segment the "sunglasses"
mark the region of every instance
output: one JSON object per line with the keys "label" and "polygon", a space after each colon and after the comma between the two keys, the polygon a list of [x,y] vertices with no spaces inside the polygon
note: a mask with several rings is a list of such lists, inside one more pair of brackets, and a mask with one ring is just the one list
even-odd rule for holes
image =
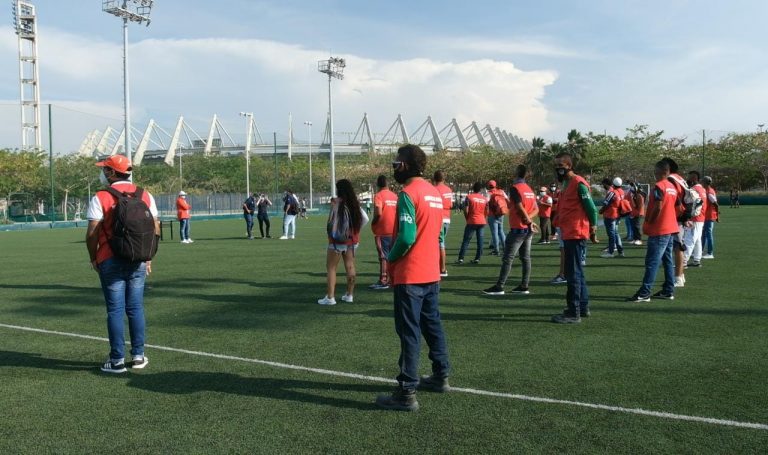
{"label": "sunglasses", "polygon": [[393,170],[396,170],[400,168],[403,163],[402,161],[394,161],[391,163],[392,165]]}

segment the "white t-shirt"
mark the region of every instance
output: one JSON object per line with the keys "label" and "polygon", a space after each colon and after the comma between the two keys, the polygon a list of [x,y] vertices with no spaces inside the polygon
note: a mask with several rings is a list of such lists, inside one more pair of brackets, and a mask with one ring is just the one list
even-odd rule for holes
{"label": "white t-shirt", "polygon": [[[89,203],[86,216],[88,220],[100,221],[103,220],[103,209],[100,200],[95,194]],[[147,193],[149,197],[150,203],[149,209],[154,218],[158,218],[158,212],[154,198],[150,193]],[[128,181],[119,181],[112,184],[112,185],[127,184],[132,183]]]}

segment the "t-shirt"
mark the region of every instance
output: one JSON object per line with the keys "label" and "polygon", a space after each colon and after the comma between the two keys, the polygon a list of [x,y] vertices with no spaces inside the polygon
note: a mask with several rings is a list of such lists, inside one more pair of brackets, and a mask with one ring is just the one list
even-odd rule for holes
{"label": "t-shirt", "polygon": [[443,200],[443,223],[450,223],[451,215],[451,210],[453,202],[454,197],[454,193],[452,189],[447,185],[441,182],[435,186],[439,193],[440,193]]}
{"label": "t-shirt", "polygon": [[374,205],[379,213],[379,217],[376,223],[371,225],[372,230],[374,235],[379,236],[393,236],[396,221],[397,201],[397,195],[388,188],[378,191],[374,197]]}
{"label": "t-shirt", "polygon": [[470,225],[487,225],[488,205],[488,201],[481,193],[470,193],[465,197],[466,217],[466,222]]}
{"label": "t-shirt", "polygon": [[[87,209],[86,216],[87,220],[93,220],[100,221],[104,219],[103,209],[97,195],[94,195],[91,199]],[[156,219],[158,216],[158,210],[153,196],[149,193],[145,191],[145,192],[149,197],[150,202],[149,206],[150,212]],[[120,190],[119,186],[124,185],[133,184],[128,181],[119,181],[112,184],[116,189]]]}

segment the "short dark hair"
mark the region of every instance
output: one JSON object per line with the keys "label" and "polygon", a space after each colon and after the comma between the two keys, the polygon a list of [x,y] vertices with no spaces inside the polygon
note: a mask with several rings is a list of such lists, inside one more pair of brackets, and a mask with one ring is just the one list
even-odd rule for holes
{"label": "short dark hair", "polygon": [[527,168],[524,164],[519,164],[516,169],[516,176],[519,178],[523,178],[526,176],[527,172]]}
{"label": "short dark hair", "polygon": [[563,159],[567,161],[572,167],[573,165],[573,157],[570,153],[566,152],[560,152],[554,157],[557,159]]}
{"label": "short dark hair", "polygon": [[666,158],[665,158],[655,163],[655,167],[660,170],[671,171],[671,166],[669,162]]}
{"label": "short dark hair", "polygon": [[699,172],[695,170],[693,170],[689,172],[689,175],[695,175],[698,181],[701,177],[701,176]]}
{"label": "short dark hair", "polygon": [[403,161],[407,164],[409,168],[419,175],[423,175],[427,162],[426,155],[422,149],[418,145],[412,144],[406,144],[398,149],[397,155],[402,157]]}
{"label": "short dark hair", "polygon": [[385,175],[379,175],[377,178],[376,184],[378,188],[383,188],[387,187],[387,179]]}
{"label": "short dark hair", "polygon": [[667,162],[670,172],[674,173],[678,173],[679,167],[675,160],[669,157],[663,157],[661,161]]}
{"label": "short dark hair", "polygon": [[438,170],[434,172],[433,177],[433,181],[436,182],[442,182],[446,179],[442,170]]}
{"label": "short dark hair", "polygon": [[612,181],[608,178],[606,177],[601,180],[601,185],[608,186],[612,186]]}
{"label": "short dark hair", "polygon": [[473,184],[472,191],[476,193],[481,191],[483,187],[482,183],[480,182],[476,182]]}

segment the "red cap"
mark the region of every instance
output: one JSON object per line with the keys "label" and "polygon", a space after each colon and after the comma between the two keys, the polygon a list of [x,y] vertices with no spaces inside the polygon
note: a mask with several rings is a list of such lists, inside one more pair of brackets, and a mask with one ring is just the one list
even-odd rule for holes
{"label": "red cap", "polygon": [[489,180],[487,183],[487,187],[490,188],[496,188],[496,184],[495,180]]}
{"label": "red cap", "polygon": [[117,154],[109,157],[103,161],[97,162],[95,166],[104,167],[108,167],[114,170],[119,173],[124,174],[130,173],[132,170],[132,166],[130,160],[126,156]]}

